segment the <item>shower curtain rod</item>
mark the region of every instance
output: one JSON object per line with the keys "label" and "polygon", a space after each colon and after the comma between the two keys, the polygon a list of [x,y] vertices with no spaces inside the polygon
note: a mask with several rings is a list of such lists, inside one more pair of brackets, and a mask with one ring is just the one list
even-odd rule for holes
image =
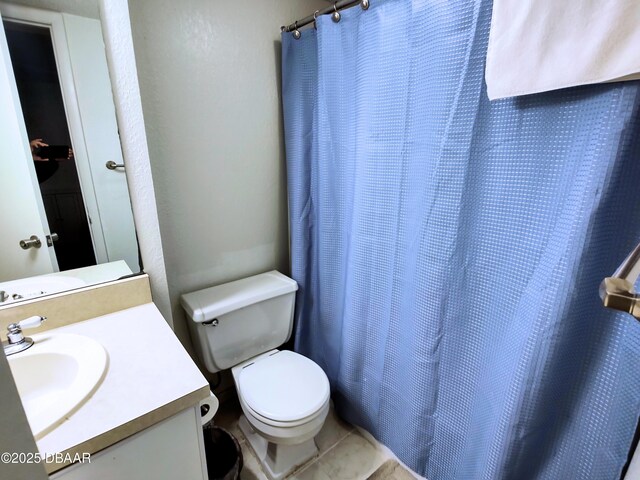
{"label": "shower curtain rod", "polygon": [[[333,5],[323,9],[317,10],[312,14],[287,26],[281,26],[281,32],[291,32],[296,30],[299,28],[314,22],[317,17],[321,15],[331,14],[335,14],[340,10],[349,8],[359,4],[363,10],[367,10],[369,7],[369,0],[338,0]],[[339,13],[334,17],[334,21],[338,22],[340,18]]]}

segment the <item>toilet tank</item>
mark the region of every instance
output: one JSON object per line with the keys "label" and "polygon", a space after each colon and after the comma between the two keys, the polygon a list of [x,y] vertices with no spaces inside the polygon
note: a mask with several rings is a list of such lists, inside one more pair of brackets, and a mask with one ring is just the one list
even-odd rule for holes
{"label": "toilet tank", "polygon": [[230,368],[255,356],[278,347],[289,339],[292,331],[295,294],[298,284],[276,270],[182,295],[181,303],[187,315],[190,332],[197,353],[209,371],[214,372]]}

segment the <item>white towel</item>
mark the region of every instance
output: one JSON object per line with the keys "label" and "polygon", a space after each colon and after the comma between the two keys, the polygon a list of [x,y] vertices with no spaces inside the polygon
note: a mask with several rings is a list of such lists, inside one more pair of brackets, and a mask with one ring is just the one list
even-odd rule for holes
{"label": "white towel", "polygon": [[640,79],[640,0],[494,0],[485,75],[489,99],[495,99],[523,95],[580,85],[615,81]]}

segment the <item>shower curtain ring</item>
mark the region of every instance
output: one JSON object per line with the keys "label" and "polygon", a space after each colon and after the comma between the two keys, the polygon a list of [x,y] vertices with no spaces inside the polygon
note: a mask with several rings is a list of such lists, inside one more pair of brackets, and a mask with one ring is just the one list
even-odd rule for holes
{"label": "shower curtain ring", "polygon": [[334,2],[334,11],[332,15],[332,20],[336,23],[338,23],[339,22],[341,18],[341,14],[338,12],[337,5],[338,1]]}
{"label": "shower curtain ring", "polygon": [[320,10],[316,10],[313,15],[314,21],[313,20],[314,29],[317,30],[317,25],[316,21],[319,11]]}
{"label": "shower curtain ring", "polygon": [[301,32],[298,30],[297,21],[295,21],[294,26],[294,30],[293,35],[296,40],[301,38]]}
{"label": "shower curtain ring", "polygon": [[364,10],[368,10],[370,4],[369,0],[361,0],[360,4],[363,11]]}

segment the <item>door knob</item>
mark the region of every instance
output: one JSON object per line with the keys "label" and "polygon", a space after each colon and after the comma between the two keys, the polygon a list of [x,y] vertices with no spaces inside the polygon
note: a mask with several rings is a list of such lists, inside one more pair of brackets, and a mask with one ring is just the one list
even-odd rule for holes
{"label": "door knob", "polygon": [[59,240],[59,236],[57,233],[53,233],[53,231],[50,235],[46,235],[47,246],[49,247],[53,246],[53,242],[57,241]]}
{"label": "door knob", "polygon": [[21,248],[25,250],[32,248],[39,248],[43,245],[42,244],[41,240],[36,235],[32,235],[29,239],[24,239],[19,242]]}

